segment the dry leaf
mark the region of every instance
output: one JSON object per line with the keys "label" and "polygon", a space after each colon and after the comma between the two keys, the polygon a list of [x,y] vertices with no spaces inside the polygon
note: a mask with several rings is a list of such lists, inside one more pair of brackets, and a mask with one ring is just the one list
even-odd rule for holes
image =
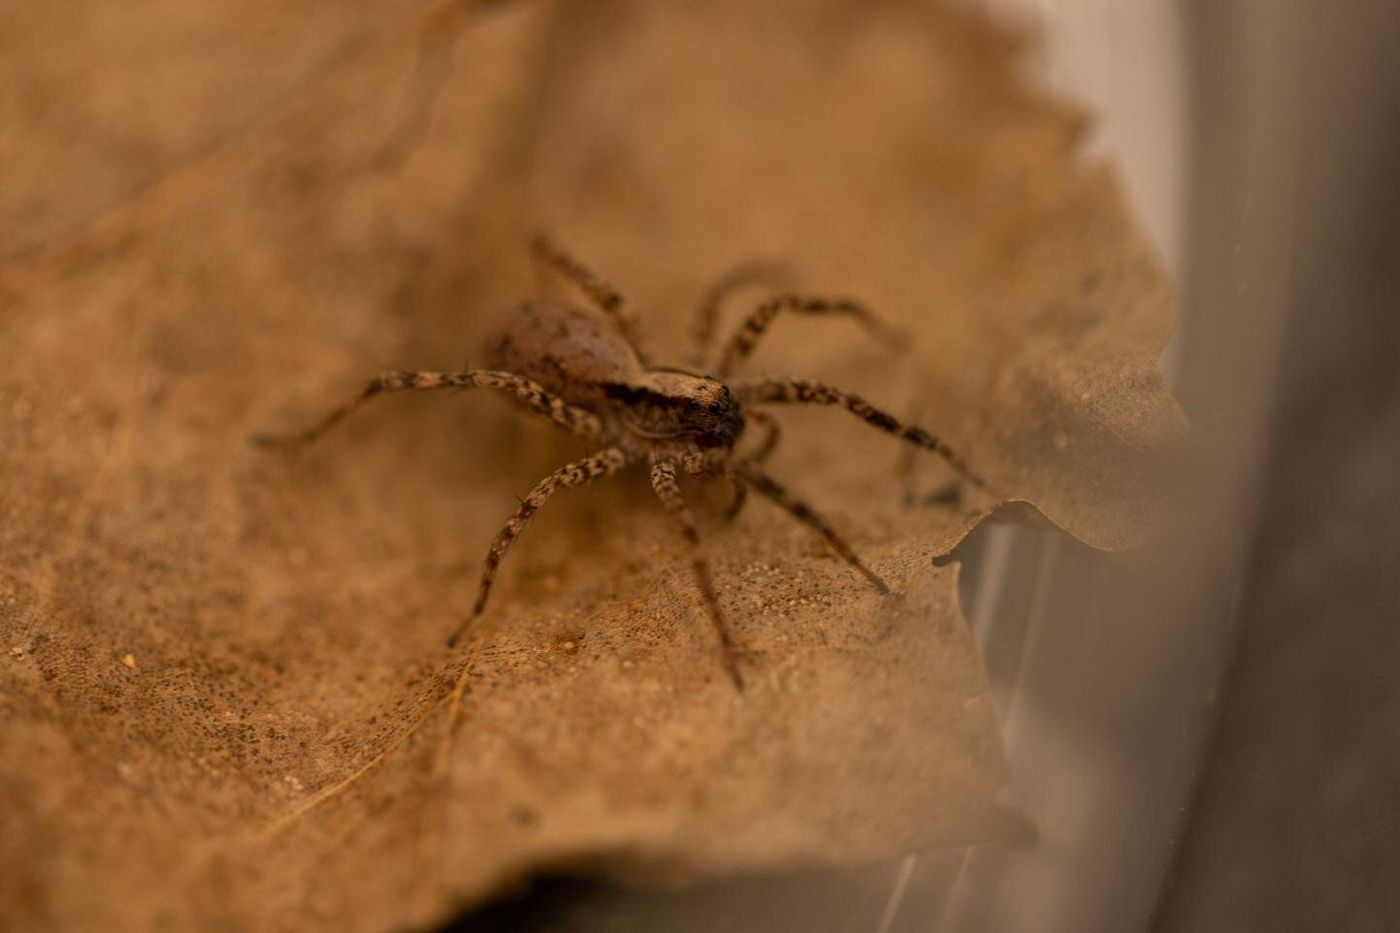
{"label": "dry leaf", "polygon": [[[967,14],[916,3],[786,2],[769,4],[620,3],[340,10],[287,5],[278,22],[316,37],[302,46],[274,29],[250,51],[223,39],[247,7],[213,3],[198,23],[154,4],[97,24],[109,58],[76,65],[95,37],[22,15],[7,40],[19,63],[69,62],[48,103],[88,102],[69,125],[9,101],[5,121],[29,152],[9,173],[0,354],[0,639],[0,902],[15,928],[254,927],[380,929],[429,924],[544,865],[659,879],[875,857],[987,838],[1013,821],[994,801],[1005,772],[976,649],[956,607],[957,568],[932,566],[998,504],[990,497],[904,508],[895,442],[834,411],[784,412],[785,443],[771,468],[841,525],[900,593],[881,600],[801,529],[757,502],[734,525],[704,524],[751,685],[741,696],[725,679],[673,531],[635,476],[552,502],[508,559],[489,620],[466,655],[444,653],[441,641],[468,606],[485,545],[524,488],[578,449],[494,397],[388,398],[306,452],[272,457],[245,444],[250,431],[299,425],[380,368],[454,368],[497,312],[532,292],[524,234],[545,226],[628,294],[663,357],[684,354],[690,309],[707,283],[741,259],[787,259],[807,291],[858,296],[917,337],[897,359],[839,322],[781,321],[752,367],[846,385],[937,428],[1006,494],[1089,542],[1118,547],[1144,532],[1152,457],[1182,430],[1153,364],[1171,324],[1165,283],[1132,229],[1108,173],[1075,160],[1080,117],[1026,89],[1008,35]],[[52,175],[103,168],[100,183],[70,191]],[[922,457],[918,481],[936,490],[951,474]],[[295,58],[265,72],[248,65],[286,47]],[[220,37],[191,59],[191,34]]]}

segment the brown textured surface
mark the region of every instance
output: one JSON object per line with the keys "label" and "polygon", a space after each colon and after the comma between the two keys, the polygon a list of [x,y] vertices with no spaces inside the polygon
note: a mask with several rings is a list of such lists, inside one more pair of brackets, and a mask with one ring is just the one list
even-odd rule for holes
{"label": "brown textured surface", "polygon": [[[506,563],[489,629],[466,656],[445,656],[440,641],[468,606],[482,552],[519,492],[578,449],[491,397],[383,400],[308,452],[272,457],[245,444],[249,432],[298,424],[379,368],[455,368],[501,307],[531,292],[524,233],[543,225],[628,294],[661,358],[681,356],[688,308],[730,262],[761,255],[792,259],[807,290],[855,295],[920,336],[900,359],[840,322],[781,321],[750,369],[825,378],[895,407],[913,405],[998,486],[1092,543],[1123,545],[1141,525],[1144,458],[1181,430],[1152,364],[1171,324],[1167,288],[1130,227],[1107,172],[1074,162],[1079,117],[1026,91],[1013,75],[1014,42],[978,21],[913,4],[495,5],[484,12],[344,9],[327,24],[321,5],[286,5],[248,47],[228,45],[234,27],[152,2],[77,30],[41,13],[12,13],[7,67],[24,76],[67,72],[3,102],[7,161],[0,323],[0,646],[0,895],[16,928],[252,926],[382,929],[427,923],[544,863],[658,878],[866,858],[988,836],[1010,824],[993,800],[1004,771],[979,661],[956,606],[956,569],[929,566],[983,518],[992,501],[901,511],[893,442],[838,412],[783,412],[787,438],[772,471],[829,513],[900,593],[882,601],[804,531],[757,503],[731,528],[702,509],[722,598],[749,653],[742,697],[724,679],[672,530],[635,476],[552,502]],[[384,143],[438,66],[446,79],[405,159],[385,159]],[[922,459],[930,487],[948,475]]]}

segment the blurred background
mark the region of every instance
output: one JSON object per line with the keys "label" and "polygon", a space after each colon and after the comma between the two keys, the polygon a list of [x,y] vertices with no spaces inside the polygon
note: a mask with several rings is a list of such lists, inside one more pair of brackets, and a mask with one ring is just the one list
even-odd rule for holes
{"label": "blurred background", "polygon": [[556,880],[459,922],[459,930],[524,929],[1165,931],[1400,930],[1400,697],[1400,595],[1388,546],[1400,521],[1400,185],[1400,8],[1388,0],[984,0],[982,7],[1031,27],[1041,41],[1034,64],[1040,81],[1087,104],[1099,118],[1091,148],[1118,158],[1137,213],[1178,284],[1183,322],[1163,363],[1202,440],[1222,455],[1200,514],[1215,516],[1191,554],[1150,548],[1125,560],[1105,557],[1066,539],[1018,529],[984,528],[961,549],[968,568],[963,606],[985,650],[1015,775],[1014,797],[1035,820],[1039,838],[1030,846],[920,855],[860,871],[743,881],[667,895],[626,893],[582,882]]}

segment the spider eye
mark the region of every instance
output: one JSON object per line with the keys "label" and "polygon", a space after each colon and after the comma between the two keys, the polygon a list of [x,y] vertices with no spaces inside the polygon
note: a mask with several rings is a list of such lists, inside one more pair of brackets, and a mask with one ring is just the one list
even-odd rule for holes
{"label": "spider eye", "polygon": [[707,406],[709,413],[718,414],[723,411],[723,405],[718,402],[712,402]]}

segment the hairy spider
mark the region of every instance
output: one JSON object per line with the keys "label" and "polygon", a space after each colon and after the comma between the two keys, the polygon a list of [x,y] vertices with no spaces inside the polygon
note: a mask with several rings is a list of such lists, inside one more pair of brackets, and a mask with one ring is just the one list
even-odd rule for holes
{"label": "hairy spider", "polygon": [[[648,363],[636,340],[633,321],[617,291],[541,236],[534,245],[537,256],[588,295],[597,310],[542,299],[519,306],[487,344],[491,368],[457,372],[391,371],[375,377],[357,394],[301,433],[253,438],[263,445],[295,445],[312,441],[376,395],[405,390],[487,387],[506,391],[529,409],[602,446],[596,453],[563,466],[536,484],[492,541],[471,615],[447,639],[451,647],[483,612],[501,559],[538,509],[561,487],[581,486],[634,465],[648,465],[652,487],[687,542],[700,596],[717,633],[726,670],[740,690],[743,684],[735,650],[700,543],[696,522],[677,481],[678,473],[724,476],[736,493],[730,517],[742,507],[748,488],[755,490],[822,535],[831,548],[883,594],[891,592],[888,584],[862,561],[825,519],[760,468],[778,441],[777,422],[757,406],[771,404],[838,405],[881,430],[941,455],[974,485],[984,485],[945,443],[921,428],[905,424],[856,395],[815,381],[781,378],[728,382],[781,312],[850,316],[878,334],[891,333],[858,303],[781,294],[758,305],[722,347],[710,375]],[[726,293],[756,277],[752,268],[730,275],[707,294],[698,312],[697,358],[703,358],[712,343],[718,308]],[[766,432],[756,451],[738,456],[736,444],[750,422]]]}

